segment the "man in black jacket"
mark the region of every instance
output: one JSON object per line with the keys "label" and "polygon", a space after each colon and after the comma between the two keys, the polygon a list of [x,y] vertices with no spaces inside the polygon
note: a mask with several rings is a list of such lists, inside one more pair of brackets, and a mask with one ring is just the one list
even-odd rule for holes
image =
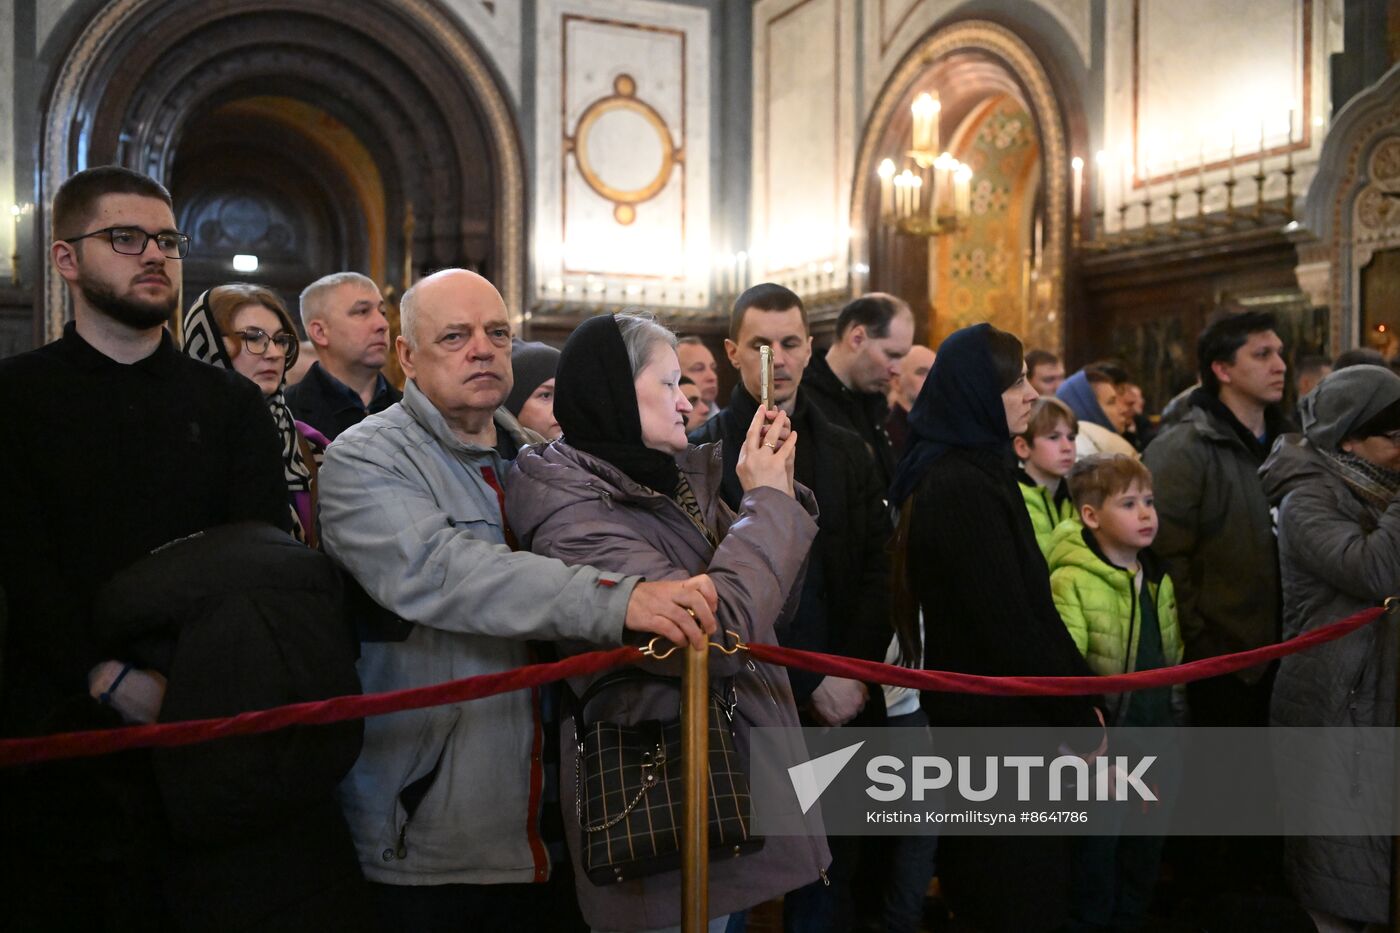
{"label": "man in black jacket", "polygon": [[912,348],[915,321],[907,302],[886,293],[869,293],[849,303],[837,318],[835,340],[826,353],[813,359],[807,378],[810,398],[830,421],[857,434],[865,442],[883,488],[888,489],[894,473],[895,461],[893,446],[885,427],[888,416],[887,396],[892,381],[898,378],[901,362]]}
{"label": "man in black jacket", "polygon": [[389,327],[382,296],[374,281],[357,272],[338,272],[318,279],[301,292],[300,314],[307,336],[315,347],[318,359],[301,381],[285,390],[286,401],[298,420],[302,420],[332,440],[349,427],[401,400],[401,395],[380,372],[387,359]]}
{"label": "man in black jacket", "polygon": [[[798,437],[795,478],[814,492],[819,506],[818,529],[796,615],[777,635],[784,646],[873,660],[883,660],[891,638],[887,544],[892,529],[883,502],[884,488],[870,471],[866,448],[857,436],[827,420],[799,389],[811,352],[806,313],[799,296],[782,286],[766,283],[749,288],[736,301],[725,346],[730,362],[741,374],[727,408],[689,436],[692,443],[723,441],[724,469],[722,496],[734,508],[743,496],[734,467],[760,393],[759,348],[769,345],[773,352],[773,403],[788,413]],[[883,718],[883,694],[856,681],[789,670],[794,698],[807,723],[838,727],[865,710],[863,721]],[[813,918],[835,908],[839,921],[846,897],[854,853],[833,841],[833,891],[820,884],[788,896],[788,909]]]}
{"label": "man in black jacket", "polygon": [[[0,473],[0,587],[8,600],[9,629],[4,633],[0,736],[36,735],[155,719],[164,699],[165,679],[99,636],[91,613],[96,592],[113,574],[173,539],[232,522],[258,521],[289,530],[278,433],[257,386],[240,375],[199,362],[180,353],[165,326],[175,309],[188,238],[176,230],[169,192],[148,177],[110,165],[82,172],[66,181],[53,201],[51,257],[73,300],[74,318],[57,342],[0,362],[0,434],[7,442]],[[166,830],[147,752],[0,772],[0,821],[11,843],[0,858],[0,898],[13,929],[157,929],[166,914],[160,888]]]}

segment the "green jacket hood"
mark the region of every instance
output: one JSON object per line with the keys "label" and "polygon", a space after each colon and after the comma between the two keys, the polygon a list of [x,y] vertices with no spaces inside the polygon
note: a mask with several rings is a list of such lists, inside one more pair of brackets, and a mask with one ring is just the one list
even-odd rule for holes
{"label": "green jacket hood", "polygon": [[[1104,555],[1091,530],[1075,521],[1067,520],[1056,527],[1052,537],[1048,561],[1051,572],[1062,567],[1073,567],[1095,575],[1114,587],[1127,590],[1127,569],[1112,564]],[[1138,555],[1146,583],[1155,584],[1160,582],[1165,572],[1163,564],[1149,548],[1144,548]]]}

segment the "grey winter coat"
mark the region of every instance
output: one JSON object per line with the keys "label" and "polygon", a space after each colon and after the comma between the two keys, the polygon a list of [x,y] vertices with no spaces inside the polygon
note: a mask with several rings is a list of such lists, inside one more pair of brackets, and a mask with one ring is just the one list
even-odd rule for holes
{"label": "grey winter coat", "polygon": [[[1400,592],[1400,498],[1383,510],[1356,495],[1312,442],[1298,435],[1283,436],[1260,472],[1271,500],[1280,505],[1279,540],[1284,602],[1284,637],[1290,637],[1335,622]],[[1272,698],[1271,721],[1284,726],[1393,726],[1395,722],[1397,641],[1393,624],[1383,620],[1343,638],[1281,660]],[[1284,867],[1296,897],[1305,906],[1354,920],[1385,923],[1389,913],[1390,839],[1381,837],[1288,837]],[[1344,807],[1354,778],[1343,760],[1335,771],[1308,782],[1316,796],[1304,803],[1313,806]],[[1336,441],[1309,425],[1309,437]],[[1346,393],[1351,406],[1360,403],[1355,391]]]}
{"label": "grey winter coat", "polygon": [[[509,670],[532,662],[526,639],[583,638],[595,644],[620,645],[626,608],[637,579],[585,566],[574,566],[508,548],[496,488],[507,467],[495,450],[460,442],[437,410],[410,379],[401,402],[345,431],[329,448],[319,478],[322,545],[393,618],[363,635],[358,670],[366,693],[426,686],[464,677]],[[362,754],[340,788],[340,798],[367,879],[392,885],[537,883],[548,878],[549,866],[534,806],[543,778],[538,740],[539,712],[528,690],[488,698],[367,719]]]}
{"label": "grey winter coat", "polygon": [[[1177,592],[1180,629],[1188,661],[1251,649],[1278,641],[1279,591],[1277,548],[1270,507],[1258,475],[1259,459],[1225,422],[1206,408],[1194,404],[1174,423],[1165,428],[1146,449],[1143,459],[1151,471],[1160,527],[1153,549],[1166,563]],[[1262,678],[1266,666],[1256,666],[1234,675],[1250,684]]]}
{"label": "grey winter coat", "polygon": [[[722,463],[718,444],[691,448],[677,458],[705,518],[720,543],[714,548],[676,502],[635,482],[604,461],[557,441],[547,446],[523,449],[515,463],[507,493],[507,516],[522,545],[569,563],[588,563],[620,573],[638,574],[649,580],[679,579],[708,572],[719,594],[719,627],[737,632],[743,640],[775,644],[774,624],[796,606],[805,560],[817,531],[814,502],[804,492],[805,505],[772,488],[758,488],[745,494],[737,517],[720,499]],[[594,929],[641,930],[678,924],[680,916],[680,876],[676,871],[615,885],[597,887],[583,874],[575,799],[576,754],[572,718],[561,725],[561,800],[583,916]],[[761,903],[816,880],[831,860],[824,837],[768,837],[759,853],[710,864],[710,917],[717,917]],[[711,678],[733,677],[738,703],[734,721],[736,745],[745,752],[750,728],[799,725],[788,679],[782,669],[712,652]],[[679,692],[666,684],[625,684],[601,693],[588,707],[589,718],[626,722],[677,717]],[[800,744],[791,750],[793,765],[807,758]],[[591,679],[576,679],[569,684],[579,696]],[[659,673],[680,673],[672,662],[661,662]],[[565,652],[591,647],[562,645]]]}

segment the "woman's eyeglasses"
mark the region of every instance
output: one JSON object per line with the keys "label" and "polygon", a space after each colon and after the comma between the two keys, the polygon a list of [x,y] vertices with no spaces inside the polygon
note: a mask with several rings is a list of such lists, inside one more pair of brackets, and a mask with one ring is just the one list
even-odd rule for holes
{"label": "woman's eyeglasses", "polygon": [[294,363],[300,346],[296,336],[285,332],[271,335],[259,328],[248,328],[241,331],[235,331],[229,336],[237,336],[242,342],[243,347],[255,355],[262,356],[266,354],[271,344],[276,344],[283,352],[289,367]]}

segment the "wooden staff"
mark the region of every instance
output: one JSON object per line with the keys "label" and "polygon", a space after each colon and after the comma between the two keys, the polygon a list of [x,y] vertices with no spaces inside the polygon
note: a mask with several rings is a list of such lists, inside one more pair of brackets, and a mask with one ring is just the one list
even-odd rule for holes
{"label": "wooden staff", "polygon": [[692,645],[687,648],[685,669],[683,677],[682,728],[682,759],[685,769],[682,838],[682,933],[704,933],[708,924],[708,740],[709,690],[708,647],[697,648]]}

